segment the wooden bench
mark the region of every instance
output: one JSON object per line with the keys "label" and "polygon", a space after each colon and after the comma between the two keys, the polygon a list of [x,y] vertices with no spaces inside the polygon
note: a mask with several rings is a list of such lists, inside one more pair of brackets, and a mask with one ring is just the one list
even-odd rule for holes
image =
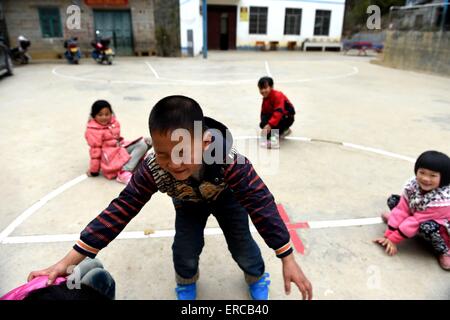
{"label": "wooden bench", "polygon": [[256,41],[255,46],[257,48],[262,51],[265,51],[266,49],[266,43],[263,41]]}
{"label": "wooden bench", "polygon": [[279,42],[277,41],[270,41],[270,49],[271,51],[275,51],[279,48],[278,47]]}
{"label": "wooden bench", "polygon": [[297,42],[295,41],[289,41],[287,45],[287,49],[290,50],[295,50],[297,45]]}

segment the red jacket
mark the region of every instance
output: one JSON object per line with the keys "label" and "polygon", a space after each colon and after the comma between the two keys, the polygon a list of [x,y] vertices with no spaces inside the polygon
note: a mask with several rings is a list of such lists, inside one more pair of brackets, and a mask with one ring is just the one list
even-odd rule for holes
{"label": "red jacket", "polygon": [[292,104],[286,96],[280,91],[272,89],[267,98],[263,98],[262,106],[261,111],[261,116],[270,116],[268,123],[272,128],[277,127],[277,126],[284,115],[295,115],[295,110]]}
{"label": "red jacket", "polygon": [[120,125],[116,118],[112,117],[111,122],[107,125],[102,125],[93,119],[88,122],[85,137],[90,148],[90,172],[98,172],[101,170],[104,176],[109,179],[115,178],[122,168],[129,160],[130,156],[125,148],[126,145],[123,137],[120,136]]}

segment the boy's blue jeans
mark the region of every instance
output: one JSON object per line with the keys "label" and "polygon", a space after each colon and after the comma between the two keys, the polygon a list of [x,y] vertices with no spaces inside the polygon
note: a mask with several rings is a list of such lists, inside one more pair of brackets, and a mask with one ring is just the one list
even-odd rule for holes
{"label": "boy's blue jeans", "polygon": [[[216,200],[208,203],[204,202],[196,203],[173,199],[176,212],[175,232],[176,232],[172,248],[173,252],[173,259],[176,275],[176,280],[178,284],[189,284],[194,283],[198,280],[199,274],[199,258],[204,245],[204,229],[208,218],[211,213],[215,216],[223,232],[230,252],[233,258],[244,272],[247,283],[250,284],[256,282],[264,274],[265,266],[258,246],[252,237],[249,228],[248,213],[235,198],[231,190],[225,189]],[[215,254],[222,255],[221,251]]]}

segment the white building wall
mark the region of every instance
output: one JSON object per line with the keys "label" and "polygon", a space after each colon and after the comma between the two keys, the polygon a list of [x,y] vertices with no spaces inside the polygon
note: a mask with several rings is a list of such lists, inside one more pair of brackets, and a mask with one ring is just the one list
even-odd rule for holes
{"label": "white building wall", "polygon": [[[294,41],[301,42],[307,39],[323,39],[340,41],[342,31],[345,8],[345,0],[250,0],[240,0],[239,7],[245,7],[255,6],[268,7],[267,34],[249,34],[249,21],[240,21],[239,16],[240,8],[238,8],[237,46],[240,47],[254,46],[256,41],[279,41],[280,46],[286,46],[288,41]],[[302,8],[302,16],[301,31],[300,35],[284,35],[285,8]],[[316,10],[331,10],[330,32],[328,36],[314,36],[315,14]]]}
{"label": "white building wall", "polygon": [[202,17],[200,14],[200,10],[201,0],[180,0],[180,21],[181,43],[181,49],[183,55],[187,55],[188,42],[187,37],[187,29],[193,29],[194,55],[198,55],[202,52],[203,42],[203,26]]}
{"label": "white building wall", "polygon": [[[208,5],[237,5],[237,10],[236,42],[237,48],[248,48],[254,47],[257,41],[278,41],[280,47],[285,47],[289,41],[295,41],[299,44],[306,39],[322,39],[332,41],[340,41],[342,32],[345,9],[345,0],[208,0]],[[181,44],[182,50],[187,52],[187,29],[193,28],[194,34],[194,55],[200,54],[203,46],[202,25],[202,17],[199,10],[202,0],[180,0],[180,4]],[[240,21],[240,7],[247,7],[249,11],[250,6],[257,6],[268,7],[267,34],[249,34],[249,21]],[[302,8],[302,18],[301,31],[300,35],[284,35],[285,8]],[[328,36],[314,36],[314,32],[315,14],[316,10],[331,10],[330,32]]]}

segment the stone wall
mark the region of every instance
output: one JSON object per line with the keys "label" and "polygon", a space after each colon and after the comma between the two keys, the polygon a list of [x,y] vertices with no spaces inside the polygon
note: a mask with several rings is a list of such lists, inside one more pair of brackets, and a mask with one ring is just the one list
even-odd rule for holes
{"label": "stone wall", "polygon": [[157,51],[157,55],[162,56],[181,56],[180,24],[180,15],[179,0],[154,0],[155,34]]}
{"label": "stone wall", "polygon": [[450,31],[445,32],[399,31],[388,31],[385,43],[384,56],[381,63],[386,66],[397,68],[435,73],[441,75],[450,76]]}

